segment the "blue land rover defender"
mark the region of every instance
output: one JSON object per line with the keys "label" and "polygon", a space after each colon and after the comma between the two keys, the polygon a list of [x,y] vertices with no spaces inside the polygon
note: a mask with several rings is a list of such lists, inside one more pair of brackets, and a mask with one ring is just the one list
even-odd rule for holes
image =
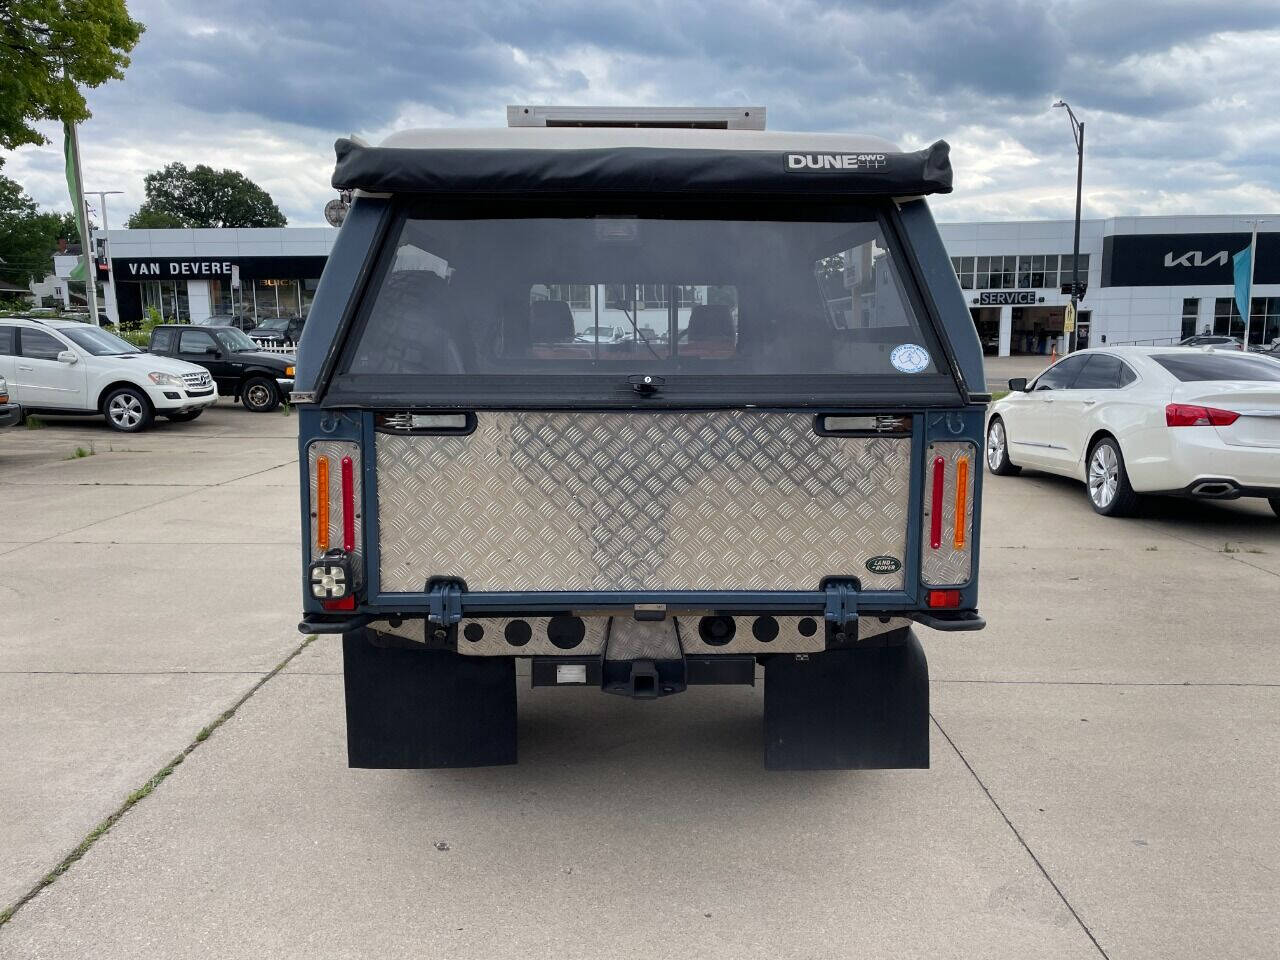
{"label": "blue land rover defender", "polygon": [[301,472],[304,632],[343,634],[349,764],[363,768],[429,768],[511,763],[517,759],[516,658],[527,658],[533,686],[593,686],[605,693],[658,700],[700,684],[763,682],[764,758],[771,769],[925,767],[929,761],[927,664],[912,622],[940,630],[976,630],[984,377],[977,333],[924,197],[952,190],[947,144],[912,152],[863,136],[766,132],[763,109],[633,111],[512,107],[506,129],[406,131],[377,146],[340,139],[333,185],[353,196],[313,304],[295,365]]}

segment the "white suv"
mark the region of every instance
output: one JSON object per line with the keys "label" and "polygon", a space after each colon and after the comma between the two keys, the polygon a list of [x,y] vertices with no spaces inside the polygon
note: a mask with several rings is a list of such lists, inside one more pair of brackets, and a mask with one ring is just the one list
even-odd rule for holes
{"label": "white suv", "polygon": [[194,420],[219,397],[208,371],[198,365],[147,353],[100,328],[76,321],[0,317],[0,378],[7,378],[11,400],[21,405],[24,413],[75,415],[104,415],[111,427],[124,432],[136,432],[148,428],[157,414],[179,422]]}

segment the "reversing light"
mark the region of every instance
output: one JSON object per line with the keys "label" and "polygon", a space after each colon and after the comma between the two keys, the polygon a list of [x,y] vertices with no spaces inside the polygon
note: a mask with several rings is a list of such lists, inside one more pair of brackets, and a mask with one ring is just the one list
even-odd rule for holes
{"label": "reversing light", "polygon": [[330,543],[329,518],[329,457],[319,456],[316,463],[316,506],[317,528],[317,544],[320,554],[328,551]]}
{"label": "reversing light", "polygon": [[933,460],[933,477],[931,505],[930,545],[934,549],[940,549],[942,540],[943,489],[945,476],[945,461],[943,457],[939,456]]}
{"label": "reversing light", "polygon": [[927,607],[934,609],[954,609],[959,607],[961,603],[961,592],[957,589],[944,589],[940,590],[929,590],[926,597]]}
{"label": "reversing light", "polygon": [[954,534],[953,540],[954,548],[958,550],[965,548],[966,536],[966,526],[967,490],[969,471],[969,457],[960,457],[957,464],[955,503]]}
{"label": "reversing light", "polygon": [[1227,426],[1235,422],[1241,414],[1236,412],[1212,407],[1184,404],[1171,403],[1166,406],[1166,426],[1171,427],[1200,426],[1210,425],[1217,426]]}

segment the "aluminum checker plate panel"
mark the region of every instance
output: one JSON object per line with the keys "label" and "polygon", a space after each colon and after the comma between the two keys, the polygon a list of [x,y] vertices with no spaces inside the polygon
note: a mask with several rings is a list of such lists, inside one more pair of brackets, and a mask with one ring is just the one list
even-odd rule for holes
{"label": "aluminum checker plate panel", "polygon": [[683,413],[520,411],[478,413],[475,433],[465,436],[376,434],[380,580],[383,592],[419,592],[431,576],[461,577],[472,591],[626,590],[814,590],[827,575],[858,576],[865,590],[902,590],[904,573],[869,574],[864,563],[873,556],[905,557],[911,442],[909,438],[821,437],[813,432],[811,415],[738,410]]}
{"label": "aluminum checker plate panel", "polygon": [[[925,522],[926,532],[929,526],[933,489],[933,472],[931,466],[937,456],[945,460],[941,547],[935,551],[927,541],[922,545],[921,580],[931,586],[964,586],[971,578],[974,484],[976,471],[982,468],[982,461],[977,458],[977,448],[969,441],[936,441],[929,444],[925,460],[926,486],[924,498]],[[958,474],[957,465],[962,457],[968,457],[968,476],[965,493],[963,526],[965,548],[955,549],[954,536],[956,516],[955,486]]]}

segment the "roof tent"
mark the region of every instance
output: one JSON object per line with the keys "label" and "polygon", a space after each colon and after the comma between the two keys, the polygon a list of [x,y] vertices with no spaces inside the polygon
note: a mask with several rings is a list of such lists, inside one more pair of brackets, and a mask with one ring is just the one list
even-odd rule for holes
{"label": "roof tent", "polygon": [[404,193],[433,195],[634,194],[698,197],[763,196],[784,199],[799,197],[911,197],[952,191],[949,145],[942,140],[920,151],[904,152],[886,140],[865,136],[764,131],[764,108],[607,108],[509,106],[508,128],[405,131],[374,147],[354,138],[337,140],[333,187],[381,194]]}

